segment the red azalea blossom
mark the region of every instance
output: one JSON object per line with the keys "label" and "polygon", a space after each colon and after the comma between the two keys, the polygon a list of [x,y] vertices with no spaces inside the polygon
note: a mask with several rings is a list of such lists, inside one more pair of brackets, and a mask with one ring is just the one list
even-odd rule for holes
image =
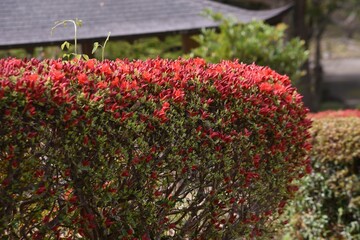
{"label": "red azalea blossom", "polygon": [[95,60],[93,59],[89,59],[86,63],[87,68],[90,68],[88,69],[93,70],[95,66]]}
{"label": "red azalea blossom", "polygon": [[121,81],[120,88],[122,91],[129,91],[131,88],[131,84],[129,82],[125,81],[123,81],[122,83]]}
{"label": "red azalea blossom", "polygon": [[69,202],[74,204],[75,203],[78,201],[78,197],[75,195],[74,195],[69,198]]}
{"label": "red azalea blossom", "polygon": [[88,160],[83,160],[82,163],[83,166],[85,167],[90,165],[90,161]]}
{"label": "red azalea blossom", "polygon": [[9,185],[10,181],[10,179],[9,178],[5,178],[2,182],[3,183],[1,183],[3,187],[7,187]]}
{"label": "red azalea blossom", "polygon": [[120,78],[116,77],[111,81],[111,85],[112,87],[119,86],[119,79]]}
{"label": "red azalea blossom", "polygon": [[255,168],[259,168],[260,160],[260,156],[261,155],[257,154],[253,157],[253,163],[255,167]]}
{"label": "red azalea blossom", "polygon": [[46,191],[46,187],[44,186],[42,186],[38,188],[35,193],[38,195],[39,195],[45,192]]}
{"label": "red azalea blossom", "polygon": [[29,133],[28,133],[27,137],[29,138],[33,138],[39,134],[36,132],[31,132]]}
{"label": "red azalea blossom", "polygon": [[285,202],[284,200],[280,202],[278,206],[280,208],[284,208],[286,204],[286,200]]}
{"label": "red azalea blossom", "polygon": [[272,84],[271,84],[267,82],[263,82],[265,83],[261,83],[259,87],[260,91],[268,92],[272,91],[273,87]]}
{"label": "red azalea blossom", "polygon": [[206,64],[206,61],[204,59],[200,58],[195,58],[194,61],[195,64],[199,66],[202,66]]}
{"label": "red azalea blossom", "polygon": [[48,215],[44,217],[42,222],[44,223],[48,223],[50,219],[50,216]]}
{"label": "red azalea blossom", "polygon": [[183,91],[179,89],[174,89],[172,96],[175,102],[182,102],[184,98],[185,94],[184,91]]}
{"label": "red azalea blossom", "polygon": [[81,73],[77,75],[79,85],[80,84],[87,84],[88,82],[88,78],[86,74],[82,73]]}
{"label": "red azalea blossom", "polygon": [[108,84],[104,81],[99,82],[97,84],[97,88],[102,89],[104,89],[108,87]]}
{"label": "red azalea blossom", "polygon": [[34,106],[31,106],[28,111],[30,112],[28,113],[32,116],[34,116],[36,114],[36,110]]}
{"label": "red azalea blossom", "polygon": [[169,109],[170,105],[168,102],[164,102],[162,108],[165,112],[166,111]]}
{"label": "red azalea blossom", "polygon": [[121,174],[121,176],[126,177],[130,176],[130,174],[128,170],[124,170]]}
{"label": "red azalea blossom", "polygon": [[273,85],[274,92],[277,94],[281,95],[285,93],[286,93],[286,87],[285,87],[282,85],[277,83]]}
{"label": "red azalea blossom", "polygon": [[36,82],[38,80],[39,76],[39,75],[35,73],[36,74],[33,74],[29,75],[29,80],[33,82]]}
{"label": "red azalea blossom", "polygon": [[60,72],[62,71],[55,70],[50,73],[50,74],[55,81],[58,81],[65,77],[64,73]]}
{"label": "red azalea blossom", "polygon": [[115,221],[110,220],[112,219],[106,218],[105,223],[106,227],[108,228],[115,223],[113,222]]}
{"label": "red azalea blossom", "polygon": [[43,170],[36,170],[35,173],[36,178],[37,177],[41,177],[44,176],[45,171]]}
{"label": "red azalea blossom", "polygon": [[13,160],[12,162],[12,166],[13,168],[17,168],[19,166],[19,162],[17,160]]}
{"label": "red azalea blossom", "polygon": [[159,110],[155,110],[154,112],[154,116],[160,119],[162,123],[163,122],[164,122],[168,120],[166,116],[166,111],[163,109]]}
{"label": "red azalea blossom", "polygon": [[144,72],[143,71],[142,76],[147,82],[150,82],[151,80],[151,74],[148,72]]}
{"label": "red azalea blossom", "polygon": [[63,68],[63,64],[60,62],[56,62],[54,65],[55,69],[59,70]]}
{"label": "red azalea blossom", "polygon": [[147,235],[146,233],[142,235],[141,240],[151,240],[151,239],[148,235],[148,233]]}
{"label": "red azalea blossom", "polygon": [[111,75],[113,72],[109,65],[110,64],[103,64],[100,69],[102,73],[109,75]]}
{"label": "red azalea blossom", "polygon": [[154,197],[155,195],[157,197],[162,195],[162,192],[158,190],[157,189],[154,193]]}
{"label": "red azalea blossom", "polygon": [[83,141],[84,144],[87,145],[89,141],[89,137],[86,135],[85,134]]}
{"label": "red azalea blossom", "polygon": [[38,231],[37,230],[34,234],[33,232],[32,239],[34,240],[38,240],[43,239],[43,235]]}

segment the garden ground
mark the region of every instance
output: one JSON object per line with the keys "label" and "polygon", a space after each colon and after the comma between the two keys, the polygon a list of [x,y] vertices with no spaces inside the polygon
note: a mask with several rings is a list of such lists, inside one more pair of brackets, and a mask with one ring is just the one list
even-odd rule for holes
{"label": "garden ground", "polygon": [[326,94],[330,101],[335,103],[339,103],[343,102],[346,107],[355,108],[360,108],[360,58],[347,58],[345,59],[329,59],[323,61],[324,71],[324,90]]}
{"label": "garden ground", "polygon": [[331,36],[330,38],[324,39],[322,47],[323,49],[323,59],[324,81],[323,87],[325,94],[325,98],[328,102],[326,108],[360,108],[360,36],[356,36],[352,39]]}

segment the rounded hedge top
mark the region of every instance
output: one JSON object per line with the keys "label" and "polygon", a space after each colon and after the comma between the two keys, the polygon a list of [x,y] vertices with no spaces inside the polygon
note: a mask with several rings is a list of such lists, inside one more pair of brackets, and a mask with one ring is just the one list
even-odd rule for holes
{"label": "rounded hedge top", "polygon": [[313,142],[314,147],[313,151],[318,161],[322,162],[327,161],[334,161],[335,163],[342,164],[347,163],[352,164],[356,159],[360,159],[360,110],[344,110],[340,111],[327,111],[309,115],[314,120],[311,132],[314,137]]}

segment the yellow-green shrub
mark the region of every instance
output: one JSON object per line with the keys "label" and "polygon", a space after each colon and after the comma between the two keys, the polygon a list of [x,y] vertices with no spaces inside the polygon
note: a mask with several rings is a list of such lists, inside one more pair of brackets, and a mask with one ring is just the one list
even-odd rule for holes
{"label": "yellow-green shrub", "polygon": [[313,121],[313,125],[311,131],[313,139],[313,147],[311,155],[314,173],[304,179],[304,184],[300,189],[300,193],[298,199],[289,211],[291,216],[289,237],[292,239],[360,239],[360,130],[360,111],[341,111],[337,112],[326,112],[312,115]]}

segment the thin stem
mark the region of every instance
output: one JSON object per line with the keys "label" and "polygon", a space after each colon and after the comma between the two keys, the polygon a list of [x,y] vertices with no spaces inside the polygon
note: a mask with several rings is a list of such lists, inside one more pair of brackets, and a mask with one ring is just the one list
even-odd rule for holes
{"label": "thin stem", "polygon": [[107,37],[105,41],[103,46],[102,47],[102,61],[104,61],[104,56],[105,48],[110,36],[111,32],[109,32]]}
{"label": "thin stem", "polygon": [[54,29],[60,25],[67,24],[65,23],[69,22],[73,23],[74,27],[74,45],[75,49],[74,52],[76,56],[77,54],[77,23],[73,20],[63,20],[63,21],[56,23],[54,27],[51,30],[51,34],[53,34]]}
{"label": "thin stem", "polygon": [[77,23],[76,25],[75,21],[71,20],[73,22],[74,26],[74,45],[75,49],[74,52],[76,56],[77,54]]}

